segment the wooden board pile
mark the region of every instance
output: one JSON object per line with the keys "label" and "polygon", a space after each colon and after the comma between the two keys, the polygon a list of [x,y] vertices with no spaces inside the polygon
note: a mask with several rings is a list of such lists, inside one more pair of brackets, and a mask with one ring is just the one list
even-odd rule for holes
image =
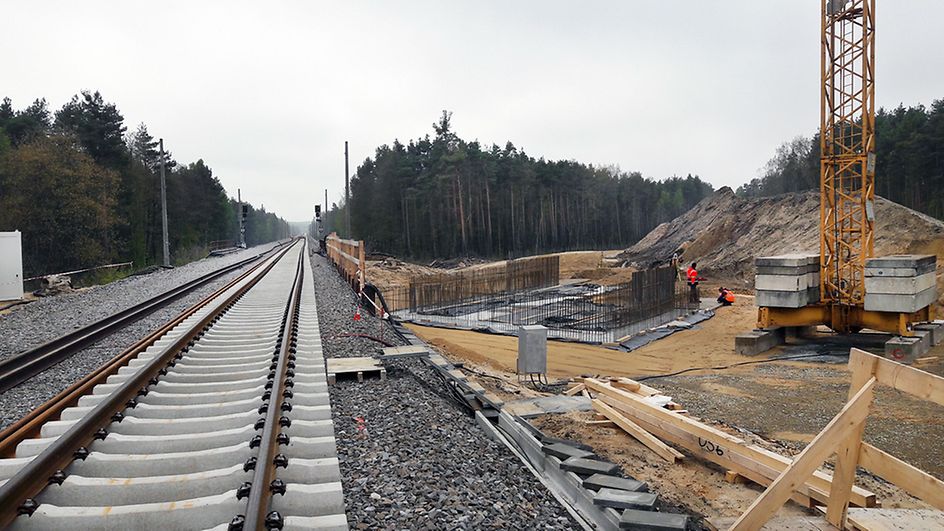
{"label": "wooden board pile", "polygon": [[[610,379],[580,378],[565,394],[586,393],[591,399],[595,410],[664,459],[672,463],[682,461],[686,457],[666,442],[687,450],[694,456],[713,462],[729,471],[725,476],[730,480],[744,478],[767,488],[793,462],[790,458],[777,454],[690,417],[682,407],[666,397],[658,390],[627,378]],[[829,473],[818,471],[797,487],[792,496],[795,501],[807,507],[827,504],[833,479]],[[858,507],[872,507],[876,505],[875,494],[859,487],[853,487],[850,502]]]}

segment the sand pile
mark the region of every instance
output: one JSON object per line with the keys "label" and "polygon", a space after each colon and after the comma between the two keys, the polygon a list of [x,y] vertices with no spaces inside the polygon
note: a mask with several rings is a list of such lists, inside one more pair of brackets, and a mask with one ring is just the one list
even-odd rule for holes
{"label": "sand pile", "polygon": [[[656,263],[667,263],[676,251],[682,252],[682,263],[698,262],[700,271],[708,278],[747,288],[753,285],[753,257],[798,252],[819,252],[819,190],[755,199],[739,198],[729,187],[724,187],[675,220],[659,225],[639,242],[618,256],[632,267],[648,267]],[[938,258],[938,286],[944,303],[944,222],[935,219],[883,198],[876,198],[875,256],[895,254],[935,254]]]}

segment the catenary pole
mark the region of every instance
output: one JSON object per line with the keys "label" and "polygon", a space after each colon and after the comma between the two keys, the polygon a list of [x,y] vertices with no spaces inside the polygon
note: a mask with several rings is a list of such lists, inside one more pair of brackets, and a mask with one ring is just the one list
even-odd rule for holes
{"label": "catenary pole", "polygon": [[345,141],[345,149],[344,153],[345,159],[345,216],[347,233],[345,236],[349,238],[353,238],[351,227],[350,214],[351,210],[350,197],[349,175],[348,152],[348,141]]}
{"label": "catenary pole", "polygon": [[165,158],[163,144],[163,139],[159,139],[160,173],[161,205],[162,203],[162,222],[163,244],[163,264],[166,268],[170,266],[169,249],[168,222],[167,214],[166,191],[165,164]]}

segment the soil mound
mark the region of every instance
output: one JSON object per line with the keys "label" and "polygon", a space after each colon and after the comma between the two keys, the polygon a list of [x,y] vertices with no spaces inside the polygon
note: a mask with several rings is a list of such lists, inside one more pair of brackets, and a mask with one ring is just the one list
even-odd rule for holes
{"label": "soil mound", "polygon": [[[697,261],[700,273],[713,280],[717,279],[744,288],[753,288],[754,257],[799,252],[819,252],[819,194],[818,190],[753,199],[737,197],[729,187],[724,187],[673,221],[661,224],[636,244],[620,254],[619,258],[630,266],[641,268],[669,261],[675,252],[680,252],[682,264]],[[938,290],[944,302],[944,222],[935,219],[883,198],[876,197],[875,255],[906,254],[935,254],[938,258]]]}

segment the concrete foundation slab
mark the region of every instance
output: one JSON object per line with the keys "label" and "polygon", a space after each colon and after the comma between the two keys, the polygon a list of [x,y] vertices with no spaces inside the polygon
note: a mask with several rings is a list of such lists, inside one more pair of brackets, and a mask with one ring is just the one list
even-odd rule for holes
{"label": "concrete foundation slab", "polygon": [[808,297],[807,290],[797,292],[756,290],[755,305],[765,307],[799,308],[808,305]]}
{"label": "concrete foundation slab", "polygon": [[920,293],[930,288],[935,287],[935,274],[932,272],[912,277],[865,277],[864,282],[866,293],[879,294],[905,294],[912,295]]}
{"label": "concrete foundation slab", "polygon": [[767,291],[800,292],[805,291],[808,287],[808,272],[801,275],[761,275],[759,274],[755,276],[755,289]]}
{"label": "concrete foundation slab", "polygon": [[785,342],[785,329],[781,328],[777,328],[769,330],[755,330],[738,335],[735,339],[735,349],[737,354],[749,356],[753,356],[764,352]]}
{"label": "concrete foundation slab", "polygon": [[927,343],[916,337],[894,337],[885,343],[885,357],[903,363],[910,363],[919,357],[923,356],[927,351],[924,347]]}
{"label": "concrete foundation slab", "polygon": [[618,509],[634,509],[653,510],[658,499],[657,495],[650,493],[616,490],[617,489],[602,488],[594,497],[594,503],[601,506],[617,508]]}
{"label": "concrete foundation slab", "polygon": [[870,293],[867,291],[865,298],[864,305],[865,310],[870,311],[895,312],[912,313],[924,308],[936,301],[937,297],[936,287],[932,287],[917,294],[904,294],[896,295],[892,294]]}
{"label": "concrete foundation slab", "polygon": [[622,512],[620,523],[620,529],[629,529],[639,531],[685,531],[688,519],[687,515],[657,512],[632,509],[627,509]]}
{"label": "concrete foundation slab", "polygon": [[921,269],[930,267],[932,268],[936,266],[936,255],[918,255],[902,254],[900,255],[892,255],[867,259],[865,267],[870,269],[881,268],[908,268]]}
{"label": "concrete foundation slab", "polygon": [[755,266],[760,267],[806,267],[815,264],[819,264],[819,254],[809,254],[797,253],[795,254],[789,254],[755,258]]}
{"label": "concrete foundation slab", "polygon": [[604,488],[614,489],[628,491],[643,492],[648,491],[648,484],[632,479],[624,478],[602,474],[595,474],[581,482],[585,488],[597,490]]}
{"label": "concrete foundation slab", "polygon": [[911,268],[870,268],[866,267],[864,271],[865,277],[912,277],[917,276],[931,272],[934,272],[935,267]]}
{"label": "concrete foundation slab", "polygon": [[814,273],[819,271],[819,265],[818,263],[814,265],[800,266],[757,266],[755,274],[760,275],[793,275]]}

